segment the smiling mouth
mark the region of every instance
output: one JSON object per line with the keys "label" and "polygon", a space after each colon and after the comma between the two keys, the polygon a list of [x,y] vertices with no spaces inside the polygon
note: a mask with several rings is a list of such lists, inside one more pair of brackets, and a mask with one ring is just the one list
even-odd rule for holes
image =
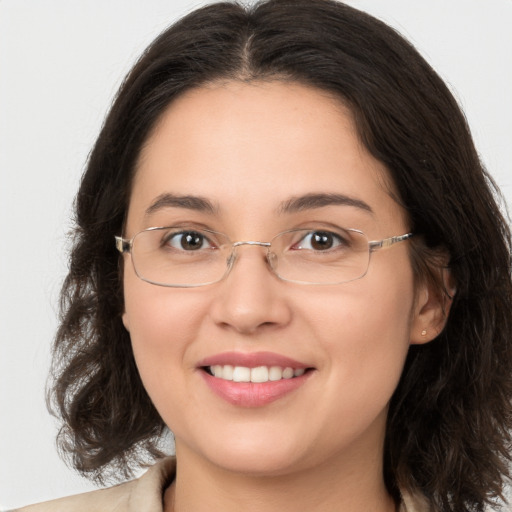
{"label": "smiling mouth", "polygon": [[307,372],[311,370],[310,368],[298,368],[275,366],[266,366],[250,367],[227,365],[214,365],[202,367],[208,374],[216,378],[228,381],[239,382],[263,383],[270,382],[275,382],[283,380],[287,380],[302,376]]}

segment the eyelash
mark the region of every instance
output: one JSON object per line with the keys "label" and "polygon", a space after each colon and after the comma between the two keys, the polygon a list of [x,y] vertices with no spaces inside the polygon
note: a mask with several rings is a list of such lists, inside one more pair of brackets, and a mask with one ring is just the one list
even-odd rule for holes
{"label": "eyelash", "polygon": [[[334,248],[350,245],[347,239],[338,234],[331,231],[325,230],[316,229],[310,231],[307,235],[301,238],[297,243],[291,247],[297,249],[311,250],[315,250],[315,247],[305,249],[307,248],[301,246],[305,239],[309,239],[309,243],[311,244],[312,238],[316,235],[318,238],[317,242],[324,243],[324,242],[329,243],[329,238],[334,239],[330,241],[333,245],[337,240],[337,243]],[[331,249],[332,247],[330,244],[325,250]]]}
{"label": "eyelash", "polygon": [[[210,236],[200,229],[188,228],[178,228],[180,231],[173,231],[162,236],[161,243],[162,247],[170,248],[187,252],[192,252],[206,248],[204,244],[208,244],[208,249],[215,249],[223,244],[217,243]],[[311,228],[307,233],[298,240],[290,245],[289,250],[311,250],[317,252],[324,252],[328,250],[333,249],[350,246],[350,241],[348,236],[343,236],[339,233],[323,228]],[[324,247],[314,247],[315,242],[324,245]],[[183,244],[192,244],[188,248]],[[177,239],[177,244],[172,242]],[[312,247],[305,247],[309,244]],[[314,240],[315,235],[318,239]]]}
{"label": "eyelash", "polygon": [[195,229],[185,229],[180,231],[174,232],[167,234],[162,237],[161,246],[169,246],[175,249],[179,250],[179,248],[174,246],[171,242],[181,236],[181,244],[184,251],[185,249],[183,245],[186,236],[201,238],[201,246],[193,250],[203,249],[204,242],[208,242],[210,246],[216,244],[213,244],[209,237],[206,236],[201,230]]}

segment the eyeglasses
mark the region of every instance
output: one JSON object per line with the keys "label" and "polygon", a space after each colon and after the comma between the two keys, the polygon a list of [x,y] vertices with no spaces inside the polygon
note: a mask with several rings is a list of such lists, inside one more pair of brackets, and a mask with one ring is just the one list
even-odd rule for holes
{"label": "eyeglasses", "polygon": [[268,266],[277,277],[285,281],[302,284],[340,284],[360,279],[367,273],[371,254],[377,250],[387,248],[414,236],[410,233],[370,242],[362,231],[354,229],[344,229],[330,225],[288,230],[278,234],[270,242],[248,241],[232,242],[226,234],[204,229],[182,225],[166,227],[151,227],[140,232],[130,239],[115,236],[116,246],[120,253],[130,253],[136,276],[149,283],[169,287],[195,287],[217,283],[227,276],[236,261],[238,249],[244,245],[265,247]]}

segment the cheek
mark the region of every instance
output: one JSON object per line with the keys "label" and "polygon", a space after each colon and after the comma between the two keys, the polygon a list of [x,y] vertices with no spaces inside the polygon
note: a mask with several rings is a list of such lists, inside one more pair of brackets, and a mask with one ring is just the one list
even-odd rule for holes
{"label": "cheek", "polygon": [[178,374],[175,369],[182,369],[189,358],[202,321],[205,317],[205,309],[197,293],[175,289],[160,287],[143,282],[135,276],[127,273],[124,283],[125,295],[125,311],[123,319],[129,331],[137,367],[146,388],[151,397],[165,392],[167,382],[171,386]]}
{"label": "cheek", "polygon": [[[345,289],[329,292],[329,296],[315,301],[309,301],[309,308],[302,313],[310,319],[311,336],[317,340],[318,346],[326,355],[324,363],[333,380],[332,393],[332,403],[337,403],[336,396],[345,393],[351,397],[345,404],[352,403],[354,414],[360,414],[364,409],[371,415],[386,406],[398,383],[409,347],[411,315],[414,295],[411,274],[398,279],[394,286],[381,286],[377,279],[366,278],[354,283],[345,285]],[[389,279],[385,282],[389,285]]]}

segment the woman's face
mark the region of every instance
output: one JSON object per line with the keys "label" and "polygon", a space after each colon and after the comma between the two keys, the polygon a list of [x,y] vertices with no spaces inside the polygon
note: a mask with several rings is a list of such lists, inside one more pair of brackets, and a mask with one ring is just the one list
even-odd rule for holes
{"label": "woman's face", "polygon": [[[398,382],[410,342],[420,342],[427,293],[415,287],[406,242],[373,254],[366,277],[339,285],[305,285],[282,281],[268,269],[263,247],[246,245],[237,248],[238,258],[229,275],[220,282],[197,288],[169,288],[152,285],[137,278],[127,255],[124,278],[125,302],[124,323],[130,333],[137,364],[145,387],[164,421],[175,434],[178,458],[188,453],[227,469],[258,474],[279,474],[341,460],[380,460],[388,403]],[[145,228],[185,224],[225,233],[234,241],[268,241],[284,230],[312,224],[335,225],[363,230],[371,241],[409,232],[403,211],[389,195],[390,181],[385,168],[369,154],[359,142],[351,115],[340,103],[320,91],[296,84],[278,82],[249,84],[230,82],[189,91],[168,108],[141,153],[132,193],[125,235],[130,238]],[[241,376],[254,366],[307,369],[303,376],[263,383],[239,383],[210,375],[208,366],[242,366]],[[202,200],[181,200],[191,196]]]}

